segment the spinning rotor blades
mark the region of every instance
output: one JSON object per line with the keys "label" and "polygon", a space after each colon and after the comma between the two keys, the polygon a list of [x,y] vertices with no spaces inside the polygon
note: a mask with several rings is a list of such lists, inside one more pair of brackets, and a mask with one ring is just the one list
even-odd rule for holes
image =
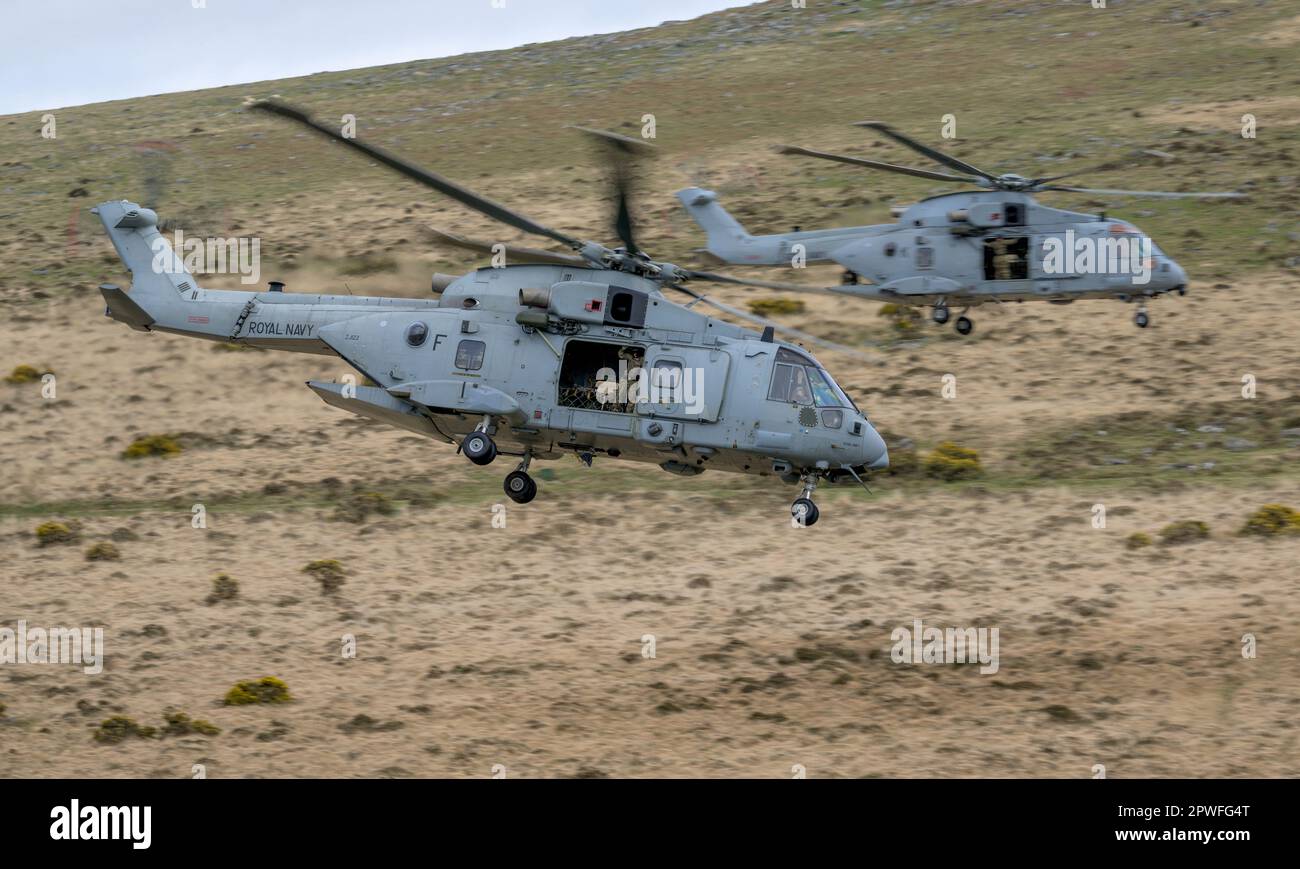
{"label": "spinning rotor blades", "polygon": [[290,119],[360,152],[412,179],[436,190],[487,216],[528,233],[544,236],[575,249],[581,249],[584,243],[530,219],[522,214],[478,194],[448,179],[420,167],[377,146],[371,145],[359,139],[345,137],[338,130],[317,121],[303,110],[275,100],[256,100],[248,103],[248,107]]}
{"label": "spinning rotor blades", "polygon": [[993,175],[966,162],[925,145],[879,122],[867,121],[853,125],[874,130],[946,167],[969,174],[960,176],[793,146],[781,146],[778,153],[806,156],[932,180],[970,183],[982,188],[1030,193],[1052,191],[1106,195],[1115,195],[1179,199],[1211,198],[1216,199],[1244,198],[1245,194],[1233,192],[1174,192],[1084,188],[1049,184],[1068,177],[1116,168],[1119,164],[1115,161],[1057,175],[1030,179],[1015,174]]}
{"label": "spinning rotor blades", "polygon": [[[518,246],[506,246],[506,253],[520,260],[589,268],[628,271],[680,292],[728,314],[789,335],[797,339],[869,359],[858,350],[821,339],[714,300],[681,285],[680,281],[697,280],[800,292],[829,292],[825,288],[744,279],[715,273],[684,269],[672,264],[652,261],[636,247],[633,237],[630,203],[630,157],[654,149],[646,142],[619,134],[583,128],[576,129],[605,143],[612,149],[617,199],[616,228],[626,253],[570,237],[391,153],[359,139],[344,137],[340,132],[315,120],[305,111],[275,100],[255,100],[245,104],[250,108],[288,118],[364,154],[414,180],[429,187],[493,219],[520,230],[554,240],[582,253],[578,256]],[[428,232],[444,243],[480,252],[493,253],[494,244],[430,228]]]}

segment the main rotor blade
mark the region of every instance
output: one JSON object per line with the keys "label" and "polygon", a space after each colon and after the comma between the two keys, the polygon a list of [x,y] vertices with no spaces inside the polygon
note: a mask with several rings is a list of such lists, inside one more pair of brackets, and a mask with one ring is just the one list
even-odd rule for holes
{"label": "main rotor blade", "polygon": [[623,245],[624,249],[633,254],[640,253],[634,239],[630,202],[632,182],[630,170],[630,161],[639,155],[653,153],[655,147],[646,141],[603,130],[575,126],[574,128],[610,148],[616,193],[615,230]]}
{"label": "main rotor blade", "polygon": [[1054,191],[1093,194],[1133,196],[1161,198],[1186,198],[1190,199],[1201,198],[1233,199],[1246,197],[1246,194],[1234,192],[1172,192],[1085,188],[1065,186],[1045,186],[1037,189],[1044,191]]}
{"label": "main rotor blade", "polygon": [[941,164],[962,172],[980,176],[989,180],[994,180],[995,176],[966,162],[925,145],[905,135],[894,130],[882,122],[866,121],[853,124],[857,126],[873,129],[918,152]]}
{"label": "main rotor blade", "polygon": [[789,155],[799,155],[892,172],[933,180],[975,183],[975,179],[968,176],[957,176],[934,171],[901,166],[893,164],[861,158],[818,151],[796,146],[778,146],[778,153]]}
{"label": "main rotor blade", "polygon": [[770,327],[776,332],[784,333],[802,341],[819,345],[835,351],[855,356],[859,358],[875,362],[878,358],[849,347],[777,323],[761,316],[746,312],[711,298],[679,284],[666,283],[664,286],[681,292],[694,298],[698,301],[738,318],[766,327]]}
{"label": "main rotor blade", "polygon": [[[508,259],[523,262],[535,262],[580,267],[584,268],[590,266],[589,262],[578,256],[522,246],[502,244],[501,248]],[[435,241],[485,254],[494,255],[498,252],[496,243],[461,236],[431,227],[423,228]]]}
{"label": "main rotor blade", "polygon": [[275,100],[256,100],[246,103],[248,107],[290,119],[360,152],[410,178],[496,220],[526,232],[546,237],[576,249],[581,249],[583,242],[530,219],[522,214],[478,194],[446,178],[420,167],[377,146],[371,145],[359,139],[346,137],[340,131],[319,122],[303,110]]}
{"label": "main rotor blade", "polygon": [[574,126],[571,128],[604,141],[623,153],[634,155],[638,154],[647,155],[654,153],[656,149],[654,145],[646,140],[627,136],[609,131],[578,126]]}
{"label": "main rotor blade", "polygon": [[1116,167],[1118,161],[1113,160],[1106,163],[1095,165],[1087,168],[1075,170],[1063,174],[1033,179],[1033,184],[1038,185],[1045,184],[1069,177],[1075,177],[1083,174],[1087,174],[1111,169]]}
{"label": "main rotor blade", "polygon": [[835,292],[833,289],[808,285],[769,281],[739,277],[717,273],[685,269],[678,267],[680,272],[688,279],[755,287],[794,292],[825,294]]}

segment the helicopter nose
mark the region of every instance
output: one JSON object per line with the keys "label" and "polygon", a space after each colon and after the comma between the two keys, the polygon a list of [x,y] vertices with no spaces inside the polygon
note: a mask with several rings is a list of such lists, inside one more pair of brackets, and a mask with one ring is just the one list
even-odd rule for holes
{"label": "helicopter nose", "polygon": [[1184,289],[1187,284],[1187,275],[1184,269],[1172,260],[1169,262],[1172,282],[1175,289]]}
{"label": "helicopter nose", "polygon": [[863,464],[869,469],[882,469],[889,466],[889,461],[887,447],[882,437],[874,428],[867,424],[863,439]]}

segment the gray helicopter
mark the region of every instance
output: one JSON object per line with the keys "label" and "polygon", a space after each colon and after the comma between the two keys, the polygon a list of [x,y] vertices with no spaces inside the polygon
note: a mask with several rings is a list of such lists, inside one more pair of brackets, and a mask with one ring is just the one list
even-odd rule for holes
{"label": "gray helicopter", "polygon": [[1132,223],[1107,217],[1058,209],[1039,204],[1031,194],[1049,191],[1168,198],[1240,198],[1244,194],[1228,192],[1165,192],[1083,188],[1056,184],[1059,180],[1106,166],[1035,179],[1011,173],[995,175],[916,141],[879,122],[863,122],[856,125],[873,129],[949,168],[965,174],[958,175],[783,145],[778,151],[933,180],[977,185],[984,189],[939,195],[893,210],[897,223],[752,236],[719,204],[716,193],[692,186],[676,194],[708,237],[707,253],[732,264],[788,265],[831,260],[846,268],[842,285],[825,289],[868,299],[932,308],[932,319],[941,326],[950,320],[950,307],[961,307],[954,329],[964,336],[974,328],[965,310],[981,304],[1040,299],[1064,305],[1083,298],[1111,298],[1140,303],[1133,321],[1140,329],[1148,326],[1147,300],[1171,291],[1186,294],[1187,273]]}
{"label": "gray helicopter", "polygon": [[[133,280],[130,288],[101,285],[108,316],[140,331],[163,332],[287,351],[339,356],[376,385],[311,381],[307,385],[331,405],[453,445],[476,465],[488,465],[500,454],[519,459],[503,486],[514,502],[529,503],[537,492],[530,463],[573,454],[589,466],[596,455],[655,463],[668,472],[689,477],[713,469],[778,477],[803,489],[790,508],[795,524],[813,525],[820,513],[812,498],[819,482],[865,486],[865,473],[889,465],[885,442],[820,362],[802,348],[773,338],[777,330],[829,344],[720,303],[684,286],[689,281],[753,283],[652,260],[634,244],[628,198],[627,158],[643,143],[611,133],[597,133],[616,155],[618,249],[570,237],[379,148],[349,137],[278,101],[253,101],[250,107],[298,122],[506,225],[565,244],[575,254],[507,247],[507,257],[535,261],[480,269],[459,277],[434,276],[435,300],[286,293],[276,280],[265,293],[203,289],[158,230],[158,214],[130,201],[108,201],[94,208]],[[701,302],[763,326],[760,334],[691,309]],[[687,306],[672,302],[663,293],[668,288],[693,299]],[[469,247],[479,243],[448,235]]]}

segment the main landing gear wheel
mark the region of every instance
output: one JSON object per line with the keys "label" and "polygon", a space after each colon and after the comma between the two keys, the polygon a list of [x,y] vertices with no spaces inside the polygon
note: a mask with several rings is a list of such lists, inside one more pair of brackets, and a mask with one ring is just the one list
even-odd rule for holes
{"label": "main landing gear wheel", "polygon": [[935,323],[942,326],[948,322],[950,314],[946,305],[938,305],[933,308],[932,318]]}
{"label": "main landing gear wheel", "polygon": [[973,329],[973,322],[967,317],[963,315],[957,318],[954,325],[957,332],[962,335],[969,335]]}
{"label": "main landing gear wheel", "polygon": [[536,482],[525,471],[517,470],[507,475],[504,481],[504,491],[515,503],[524,504],[530,502],[535,498],[538,488]]}
{"label": "main landing gear wheel", "polygon": [[1149,318],[1147,312],[1144,310],[1139,310],[1134,317],[1134,323],[1139,328],[1146,328],[1149,324]]}
{"label": "main landing gear wheel", "polygon": [[819,510],[816,504],[810,498],[800,497],[794,501],[791,507],[791,514],[799,525],[807,527],[815,524],[819,517]]}
{"label": "main landing gear wheel", "polygon": [[462,443],[462,451],[470,461],[477,465],[487,465],[495,459],[497,454],[497,447],[489,435],[481,431],[474,431],[467,436]]}

